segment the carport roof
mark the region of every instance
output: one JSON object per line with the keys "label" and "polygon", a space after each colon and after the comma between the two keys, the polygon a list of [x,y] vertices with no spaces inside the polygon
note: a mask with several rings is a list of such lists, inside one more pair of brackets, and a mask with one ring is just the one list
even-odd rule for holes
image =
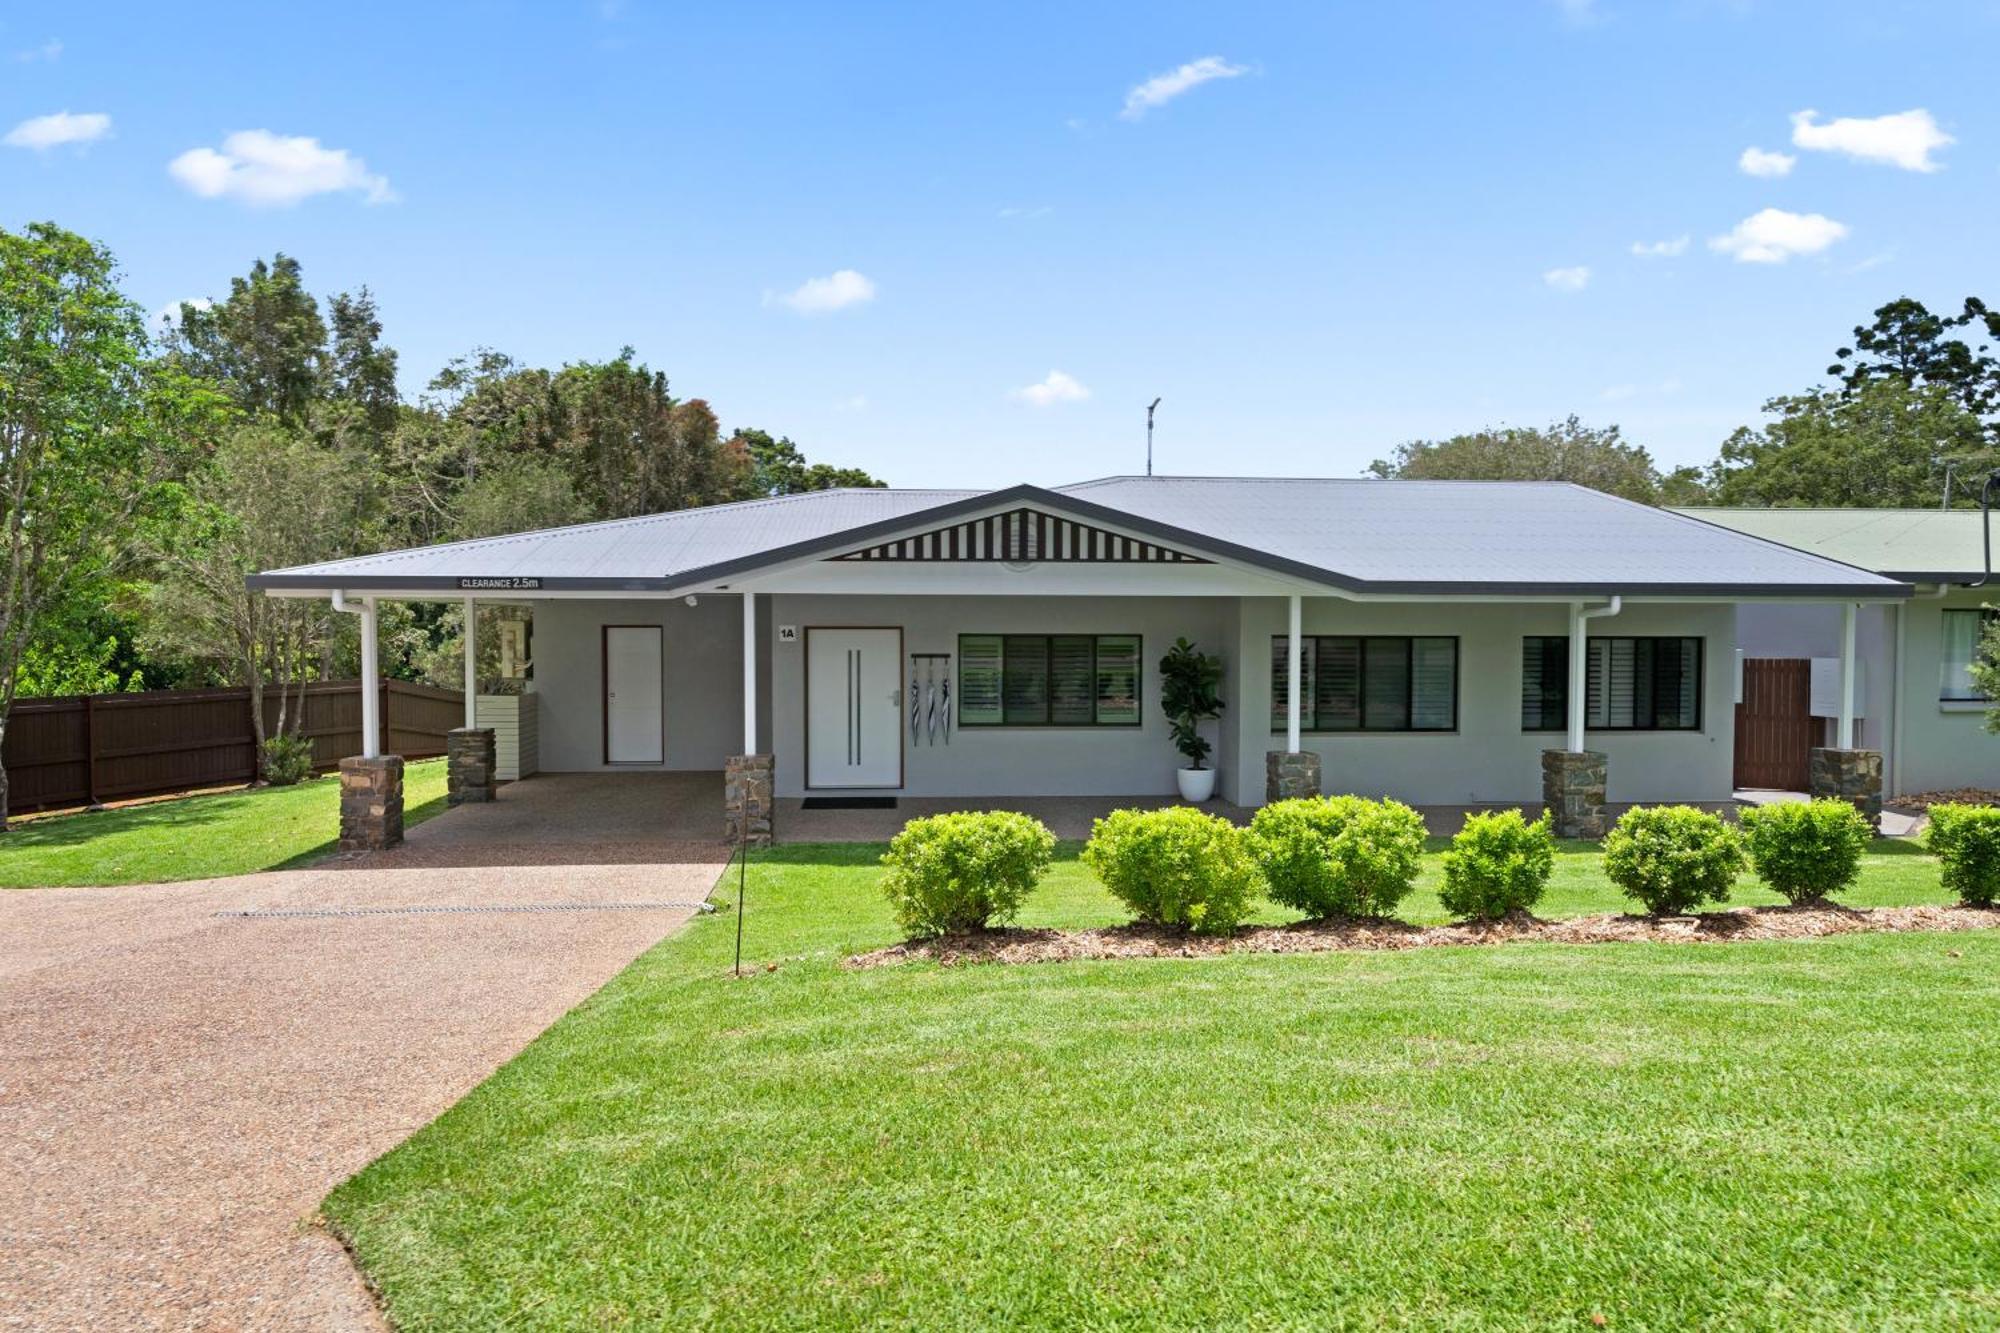
{"label": "carport roof", "polygon": [[1985,568],[1981,512],[1977,510],[1700,507],[1689,507],[1676,512],[1863,568],[1903,581],[1930,583],[1960,582],[1979,577]]}
{"label": "carport roof", "polygon": [[1112,477],[1051,489],[1023,485],[994,491],[841,489],[390,552],[261,573],[248,580],[254,588],[300,591],[560,592],[564,590],[673,592],[848,548],[995,508],[1028,505],[1129,531],[1329,588],[1392,595],[1640,595],[1894,598],[1908,594],[1907,586],[1862,569],[1669,511],[1641,505],[1567,483],[1161,477]]}

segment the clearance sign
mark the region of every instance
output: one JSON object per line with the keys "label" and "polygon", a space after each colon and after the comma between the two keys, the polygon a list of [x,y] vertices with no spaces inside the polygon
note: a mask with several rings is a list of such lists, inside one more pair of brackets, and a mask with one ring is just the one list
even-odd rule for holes
{"label": "clearance sign", "polygon": [[465,577],[457,579],[457,587],[463,591],[494,590],[508,591],[537,590],[541,587],[541,579],[537,577]]}

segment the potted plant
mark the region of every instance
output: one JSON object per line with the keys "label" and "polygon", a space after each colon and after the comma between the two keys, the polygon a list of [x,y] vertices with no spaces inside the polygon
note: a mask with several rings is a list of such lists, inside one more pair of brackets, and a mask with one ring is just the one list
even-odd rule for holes
{"label": "potted plant", "polygon": [[1220,717],[1224,705],[1217,692],[1223,669],[1220,658],[1200,652],[1184,637],[1178,639],[1160,662],[1162,708],[1168,720],[1174,745],[1189,763],[1177,770],[1177,784],[1183,800],[1202,803],[1214,795],[1216,771],[1204,765],[1212,746],[1200,733],[1200,724]]}

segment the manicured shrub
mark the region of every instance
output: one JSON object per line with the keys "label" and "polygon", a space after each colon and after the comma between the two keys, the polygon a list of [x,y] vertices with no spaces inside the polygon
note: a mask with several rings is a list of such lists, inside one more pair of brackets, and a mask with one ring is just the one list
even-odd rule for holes
{"label": "manicured shrub", "polygon": [[1443,857],[1443,881],[1438,892],[1441,903],[1455,918],[1495,920],[1513,912],[1529,910],[1543,895],[1555,865],[1555,844],[1548,812],[1530,824],[1519,809],[1469,814]]}
{"label": "manicured shrub", "polygon": [[1655,916],[1688,913],[1704,903],[1725,901],[1735,878],[1745,866],[1741,834],[1715,815],[1686,806],[1634,808],[1621,817],[1604,841],[1603,860],[1607,877]]}
{"label": "manicured shrub", "polygon": [[270,786],[293,786],[311,776],[313,764],[313,747],[310,741],[301,736],[272,736],[264,742],[262,776]]}
{"label": "manicured shrub", "polygon": [[1410,890],[1420,869],[1426,831],[1421,815],[1411,808],[1393,800],[1377,801],[1348,795],[1280,800],[1257,810],[1247,840],[1273,900],[1313,917],[1388,915]]}
{"label": "manicured shrub", "polygon": [[881,884],[902,927],[914,938],[977,930],[991,923],[1010,921],[1050,866],[1056,838],[1041,822],[1023,813],[999,812],[951,813],[911,820],[895,837],[881,860],[888,869]]}
{"label": "manicured shrub", "polygon": [[1874,836],[1868,820],[1848,801],[1824,799],[1801,803],[1786,803],[1746,809],[1739,815],[1748,854],[1759,876],[1776,892],[1795,905],[1829,897],[1852,884],[1859,875],[1862,855]]}
{"label": "manicured shrub", "polygon": [[1226,820],[1191,807],[1175,807],[1148,811],[1120,810],[1094,822],[1092,835],[1081,856],[1108,889],[1142,920],[1205,934],[1229,934],[1246,914],[1255,891],[1256,871],[1241,831]]}
{"label": "manicured shrub", "polygon": [[2000,896],[2000,807],[1959,804],[1930,805],[1927,847],[1940,858],[1942,886],[1956,893],[1965,905],[1992,906]]}

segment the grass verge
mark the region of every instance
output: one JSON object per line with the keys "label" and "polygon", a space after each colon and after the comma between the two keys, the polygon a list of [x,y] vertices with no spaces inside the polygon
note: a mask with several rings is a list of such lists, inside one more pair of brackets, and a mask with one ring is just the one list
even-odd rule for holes
{"label": "grass verge", "polygon": [[[300,865],[331,853],[337,840],[339,783],[331,774],[293,786],[259,788],[30,821],[0,835],[0,888],[133,884],[219,877]],[[417,824],[445,809],[446,764],[440,759],[410,762],[405,769],[405,825]]]}
{"label": "grass verge", "polygon": [[[333,1193],[325,1206],[405,1330],[502,1327],[1583,1327],[1601,1313],[1613,1328],[1991,1326],[2000,1319],[2000,972],[2000,936],[1895,935],[1712,947],[1630,944],[962,968],[841,969],[840,960],[897,935],[874,885],[876,847],[783,847],[755,864],[744,924],[753,977],[730,981],[731,914],[699,920],[649,953],[438,1121]],[[1022,924],[1080,926],[1123,918],[1071,855],[1033,900]],[[1873,853],[1855,903],[1942,901],[1930,857],[1889,847]],[[1571,848],[1543,915],[1619,909],[1621,900]]]}

